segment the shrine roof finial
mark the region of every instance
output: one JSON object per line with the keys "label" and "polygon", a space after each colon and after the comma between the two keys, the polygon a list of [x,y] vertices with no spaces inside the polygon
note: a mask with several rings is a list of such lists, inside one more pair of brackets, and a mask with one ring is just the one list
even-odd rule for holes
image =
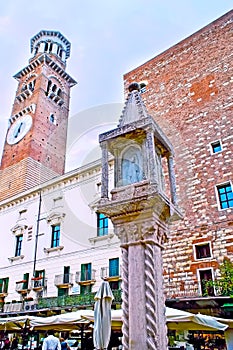
{"label": "shrine roof finial", "polygon": [[135,90],[138,91],[140,91],[140,85],[136,82],[134,82],[130,84],[128,88],[129,92],[131,92]]}

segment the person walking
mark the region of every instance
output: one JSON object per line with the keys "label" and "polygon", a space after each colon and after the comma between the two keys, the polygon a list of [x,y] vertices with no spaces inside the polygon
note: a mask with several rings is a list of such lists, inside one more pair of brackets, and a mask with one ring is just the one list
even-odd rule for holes
{"label": "person walking", "polygon": [[18,338],[16,337],[14,337],[11,344],[11,350],[17,350],[18,348]]}
{"label": "person walking", "polygon": [[42,350],[61,350],[61,345],[59,340],[60,339],[54,336],[54,331],[52,330],[48,330],[47,335],[48,336],[44,339],[42,347]]}
{"label": "person walking", "polygon": [[4,342],[4,350],[6,350],[10,349],[11,345],[11,343],[8,337],[7,336]]}
{"label": "person walking", "polygon": [[60,340],[61,350],[70,350],[70,348],[64,338],[60,338]]}

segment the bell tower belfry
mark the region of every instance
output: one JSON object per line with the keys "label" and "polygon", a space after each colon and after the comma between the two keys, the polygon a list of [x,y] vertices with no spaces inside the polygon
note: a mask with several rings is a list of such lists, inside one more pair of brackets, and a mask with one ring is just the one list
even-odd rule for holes
{"label": "bell tower belfry", "polygon": [[32,56],[29,61],[29,64],[14,76],[18,83],[16,94],[10,118],[2,156],[0,171],[1,190],[0,195],[0,200],[12,196],[59,175],[64,174],[68,116],[70,95],[70,88],[76,84],[75,80],[66,73],[66,61],[70,54],[70,43],[61,33],[56,31],[42,30],[31,39],[31,50]]}
{"label": "bell tower belfry", "polygon": [[[168,236],[170,221],[180,219],[181,215],[177,206],[175,180],[173,165],[173,158],[174,154],[172,145],[159,127],[148,113],[141,98],[138,84],[134,83],[129,86],[129,94],[118,127],[99,136],[100,145],[102,149],[102,189],[101,198],[97,207],[98,212],[105,214],[112,220],[115,232],[120,240],[122,252],[123,312],[123,350],[130,350],[167,350],[165,311],[165,300],[163,290],[163,284],[162,251],[164,243]],[[114,159],[114,188],[109,191],[108,167],[108,157],[109,153]],[[164,166],[168,175],[164,176]]]}

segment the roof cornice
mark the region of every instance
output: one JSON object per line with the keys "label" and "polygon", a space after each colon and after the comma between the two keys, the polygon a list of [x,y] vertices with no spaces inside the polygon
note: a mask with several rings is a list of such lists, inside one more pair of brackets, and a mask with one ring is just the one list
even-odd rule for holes
{"label": "roof cornice", "polygon": [[69,41],[58,31],[44,30],[42,30],[32,38],[30,43],[31,53],[33,50],[34,44],[40,37],[47,36],[53,36],[59,38],[66,46],[66,57],[67,59],[70,55],[70,51],[71,45]]}
{"label": "roof cornice", "polygon": [[23,68],[23,69],[13,76],[16,80],[19,80],[31,72],[40,65],[42,64],[46,64],[54,70],[59,76],[65,80],[72,86],[76,85],[77,83],[72,77],[53,60],[47,55],[46,54],[42,54],[34,60],[27,66]]}

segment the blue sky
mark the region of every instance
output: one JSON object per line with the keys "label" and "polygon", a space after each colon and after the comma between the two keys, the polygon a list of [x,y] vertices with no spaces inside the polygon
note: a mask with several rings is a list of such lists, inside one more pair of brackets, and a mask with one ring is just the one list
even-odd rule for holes
{"label": "blue sky", "polygon": [[75,78],[78,83],[73,89],[71,96],[70,115],[74,115],[80,112],[100,105],[123,102],[123,74],[129,71],[177,43],[230,10],[232,6],[232,0],[176,0],[98,0],[88,0],[84,1],[76,0],[56,1],[42,0],[38,1],[30,0],[9,0],[0,2],[0,41],[1,45],[0,66],[0,151],[6,134],[7,121],[10,116],[17,83],[12,76],[28,64],[30,56],[30,38],[42,29],[59,30],[71,43],[71,56],[67,62],[67,72]]}

